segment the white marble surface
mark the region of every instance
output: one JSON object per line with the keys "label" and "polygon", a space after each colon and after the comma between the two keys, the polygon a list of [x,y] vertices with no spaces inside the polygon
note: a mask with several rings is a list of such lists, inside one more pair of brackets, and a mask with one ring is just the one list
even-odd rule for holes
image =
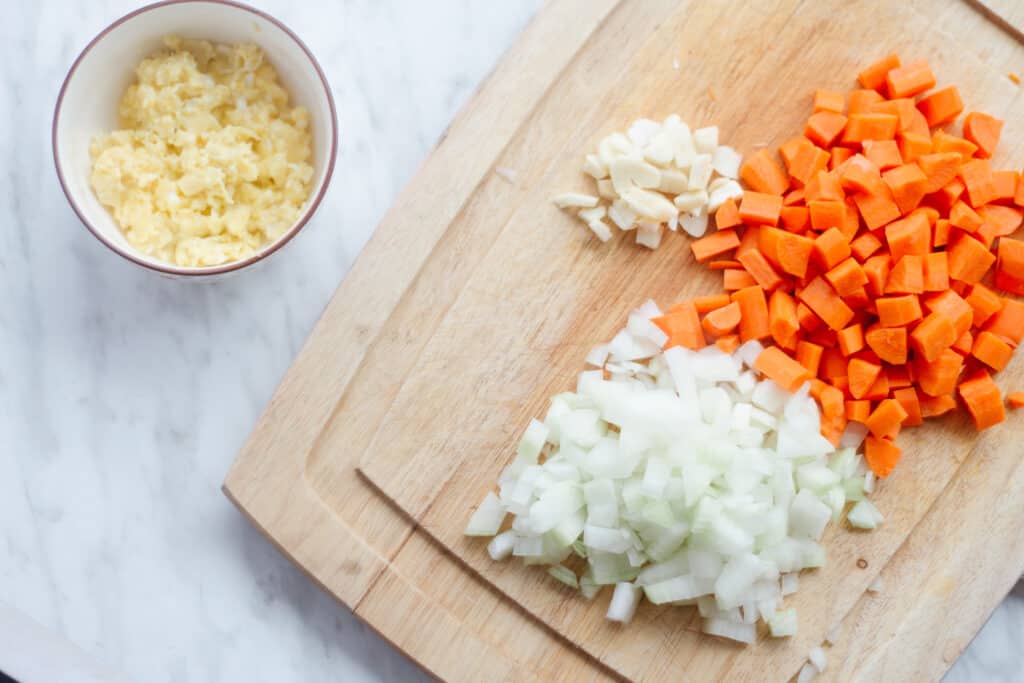
{"label": "white marble surface", "polygon": [[[427,677],[300,574],[245,522],[218,490],[228,465],[332,292],[377,222],[452,116],[513,40],[540,3],[479,0],[299,2],[295,0],[255,0],[295,29],[309,44],[330,76],[338,106],[343,141],[333,186],[319,215],[295,243],[258,272],[213,285],[191,286],[142,273],[106,251],[78,223],[58,189],[49,151],[49,123],[56,91],[74,54],[110,20],[140,4],[126,0],[7,1],[0,29],[0,154],[4,167],[0,214],[0,599],[129,679],[151,681],[419,681]],[[1024,667],[1024,590],[1017,588],[950,673],[949,681],[1020,681]],[[4,643],[0,641],[0,670],[5,666]]]}

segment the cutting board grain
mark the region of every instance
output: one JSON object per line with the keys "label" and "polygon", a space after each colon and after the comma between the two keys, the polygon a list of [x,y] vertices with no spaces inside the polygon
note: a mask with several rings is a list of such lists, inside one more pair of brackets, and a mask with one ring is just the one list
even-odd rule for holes
{"label": "cutting board grain", "polygon": [[969,0],[972,5],[976,6],[983,15],[1004,30],[1019,40],[1024,40],[1024,4],[1016,0]]}
{"label": "cutting board grain", "polygon": [[[589,109],[566,134],[566,142],[554,165],[537,157],[529,168],[542,168],[539,179],[503,227],[480,226],[494,237],[490,248],[416,356],[416,368],[407,377],[363,458],[361,470],[425,529],[497,587],[590,654],[629,678],[657,679],[679,670],[700,677],[756,680],[765,669],[792,673],[833,623],[840,620],[937,499],[972,450],[999,436],[996,430],[979,438],[963,419],[947,419],[900,438],[909,455],[876,499],[888,518],[879,533],[864,534],[835,529],[828,539],[829,566],[806,577],[803,590],[792,602],[800,612],[801,630],[793,639],[767,642],[738,656],[732,646],[695,634],[694,610],[647,607],[626,631],[604,619],[608,596],[588,604],[578,600],[542,573],[488,560],[483,543],[462,537],[466,511],[481,499],[511,455],[517,436],[531,417],[543,415],[548,397],[571,386],[587,348],[610,338],[631,309],[650,295],[662,304],[720,289],[719,275],[694,264],[685,238],[672,239],[654,255],[623,240],[607,249],[547,201],[553,190],[580,185],[579,159],[604,135],[640,115],[662,116],[674,110],[696,126],[715,120],[730,141],[749,155],[760,140],[780,142],[801,129],[815,87],[853,88],[852,75],[867,62],[896,49],[911,58],[927,57],[943,80],[966,84],[967,102],[1008,119],[1006,158],[1021,158],[1021,105],[1013,106],[1017,88],[978,59],[964,58],[965,47],[932,27],[928,17],[905,5],[883,4],[862,21],[831,21],[848,3],[787,1],[743,4],[681,3],[653,34],[632,40],[627,71],[606,98],[588,101]],[[680,45],[718,45],[721,49],[698,60],[679,53]],[[1021,375],[1016,364],[1002,378],[1011,382]],[[685,65],[680,72],[672,67],[676,58]]]}
{"label": "cutting board grain", "polygon": [[[340,420],[359,430],[373,430],[360,413],[342,405],[366,364],[368,350],[388,320],[401,308],[401,299],[455,216],[464,210],[477,185],[591,34],[615,7],[615,1],[560,0],[543,8],[476,94],[453,121],[444,138],[386,216],[324,312],[224,480],[224,492],[268,538],[314,580],[417,662],[439,677],[451,680],[606,680],[610,675],[556,639],[540,624],[463,570],[438,547],[411,533],[413,525],[355,475],[358,452],[330,443],[332,425]],[[336,457],[318,461],[313,454],[321,443]],[[398,549],[405,548],[411,555],[398,559]]]}
{"label": "cutting board grain", "polygon": [[[855,11],[839,23],[827,6],[781,2],[752,3],[740,14],[721,3],[637,2],[561,2],[546,7],[465,110],[381,226],[332,301],[226,479],[225,490],[246,514],[312,577],[437,676],[459,681],[499,677],[563,679],[609,676],[464,567],[354,476],[354,465],[364,452],[367,473],[429,532],[507,594],[529,589],[522,605],[609,667],[636,678],[658,678],[661,643],[700,654],[680,672],[744,678],[770,670],[784,680],[823,630],[847,613],[857,624],[834,651],[844,680],[877,672],[915,672],[932,679],[945,670],[1011,585],[1024,562],[1012,525],[990,523],[989,499],[971,500],[978,490],[999,490],[1010,512],[1024,490],[1014,449],[982,454],[990,439],[971,452],[966,441],[907,472],[924,486],[889,513],[892,528],[866,570],[804,581],[800,645],[742,650],[694,635],[685,610],[643,611],[634,629],[611,632],[596,612],[530,570],[480,562],[479,547],[457,537],[469,512],[508,456],[508,446],[529,415],[541,413],[546,395],[568,386],[589,343],[606,338],[635,304],[651,294],[662,301],[712,285],[709,280],[678,281],[695,273],[691,265],[680,267],[687,242],[679,236],[654,255],[621,243],[601,250],[587,243],[579,227],[547,207],[548,193],[583,183],[576,169],[582,152],[600,135],[640,115],[678,112],[693,122],[716,120],[745,148],[789,132],[806,113],[808,87],[843,84],[864,54],[849,49],[867,24]],[[936,60],[942,78],[966,84],[967,100],[992,111],[1014,111],[1019,92],[1000,76],[1024,59],[1020,46],[966,4],[918,2],[897,9],[859,2],[860,14],[899,24],[899,38],[863,35],[864,41]],[[501,310],[505,358],[479,352],[478,337],[494,341],[493,310]],[[858,595],[887,556],[885,597]],[[558,286],[518,292],[525,272],[535,281],[550,276],[555,264]],[[813,612],[824,590],[847,590],[828,611]],[[941,600],[917,600],[922,576],[932,577]],[[474,352],[447,357],[436,352],[469,338]],[[967,520],[948,504],[956,492],[976,513]],[[856,559],[853,547],[832,553],[833,566]],[[957,623],[940,625],[934,614],[959,609]],[[491,173],[499,165],[517,171],[512,184]],[[490,303],[481,320],[466,301]],[[394,432],[429,417],[417,433]],[[731,26],[746,26],[740,48]],[[475,402],[488,408],[480,415],[464,404]],[[728,105],[740,96],[745,104],[741,113]],[[978,519],[990,526],[983,544]],[[674,57],[687,76],[671,71]]]}

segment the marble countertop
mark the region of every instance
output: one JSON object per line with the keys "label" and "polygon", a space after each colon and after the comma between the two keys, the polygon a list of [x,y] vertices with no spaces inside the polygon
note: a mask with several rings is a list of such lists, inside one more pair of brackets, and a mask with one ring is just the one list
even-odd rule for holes
{"label": "marble countertop", "polygon": [[[49,151],[49,123],[58,85],[78,50],[110,21],[140,4],[129,0],[46,0],[10,4],[0,31],[0,104],[6,135],[0,137],[4,174],[0,212],[0,350],[0,601],[85,653],[100,666],[135,681],[420,681],[428,677],[302,575],[247,523],[218,490],[228,466],[329,297],[387,208],[456,112],[530,18],[540,2],[349,0],[330,3],[252,0],[290,25],[316,53],[334,88],[342,134],[339,162],[331,190],[317,218],[292,245],[258,272],[197,287],[152,276],[110,254],[81,227],[58,189]],[[1024,664],[1024,589],[1018,586],[951,671],[947,681],[1019,681]],[[25,636],[15,652],[10,639],[0,638],[0,671],[25,654]]]}

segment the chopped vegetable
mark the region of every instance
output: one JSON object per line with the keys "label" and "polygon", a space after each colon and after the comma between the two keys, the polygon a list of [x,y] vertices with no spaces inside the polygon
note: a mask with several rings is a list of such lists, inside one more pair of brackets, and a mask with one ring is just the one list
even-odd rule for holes
{"label": "chopped vegetable", "polygon": [[1003,125],[1002,121],[985,113],[971,112],[966,115],[963,124],[964,137],[978,147],[977,155],[984,157],[991,157],[999,141]]}
{"label": "chopped vegetable", "polygon": [[744,194],[736,179],[740,172],[741,157],[733,148],[718,144],[718,128],[713,126],[692,130],[675,114],[660,123],[646,119],[635,120],[627,134],[613,133],[600,141],[597,152],[586,156],[583,169],[597,184],[597,196],[575,192],[564,193],[551,198],[557,207],[573,211],[601,241],[609,241],[614,234],[605,217],[623,231],[636,230],[636,242],[653,250],[661,244],[662,225],[674,232],[680,227],[691,236],[698,237],[706,232],[710,215],[725,206],[727,212],[717,224],[720,229],[731,220],[733,225],[739,225],[734,202]]}
{"label": "chopped vegetable", "polygon": [[961,382],[958,387],[958,391],[966,406],[978,430],[983,430],[1005,420],[1005,411],[1000,391],[986,370],[978,370],[971,378]]}
{"label": "chopped vegetable", "polygon": [[855,504],[847,514],[847,519],[852,526],[861,529],[875,529],[879,523],[883,521],[883,517],[876,507],[866,499],[862,499]]}
{"label": "chopped vegetable", "polygon": [[506,515],[505,511],[502,507],[498,498],[493,492],[488,492],[484,499],[470,519],[465,532],[469,536],[494,536],[499,530]]}
{"label": "chopped vegetable", "polygon": [[823,673],[826,669],[826,657],[821,647],[816,647],[809,652],[808,657],[809,662],[816,668],[819,673]]}
{"label": "chopped vegetable", "polygon": [[770,632],[772,637],[788,637],[796,635],[797,631],[797,614],[794,608],[776,611],[769,620],[769,624]]}
{"label": "chopped vegetable", "polygon": [[999,242],[996,265],[995,284],[998,289],[1019,295],[1024,295],[1024,242],[1004,237]]}
{"label": "chopped vegetable", "polygon": [[[627,328],[586,356],[598,368],[579,375],[576,391],[555,396],[544,421],[530,421],[513,460],[499,476],[499,494],[489,493],[470,519],[467,535],[494,535],[487,552],[496,560],[519,556],[525,563],[547,565],[549,576],[591,599],[605,586],[614,586],[606,618],[628,624],[643,597],[656,604],[698,601],[706,633],[749,643],[756,639],[756,621],[765,620],[776,637],[796,634],[796,610],[779,608],[784,597],[796,590],[798,572],[824,564],[824,551],[818,543],[830,521],[838,520],[845,503],[863,501],[867,465],[851,446],[836,447],[821,434],[830,428],[845,438],[844,394],[832,386],[810,387],[811,371],[777,346],[765,348],[754,336],[728,353],[706,343],[705,335],[740,339],[723,333],[741,327],[742,317],[765,306],[764,290],[755,285],[730,297],[712,296],[674,306],[665,314],[651,301],[630,315]],[[793,296],[776,290],[770,310],[760,312],[769,335],[793,335],[799,328]],[[568,561],[574,554],[587,562],[580,575]],[[511,513],[512,527],[498,533]],[[812,393],[819,396],[825,409],[820,412]]]}

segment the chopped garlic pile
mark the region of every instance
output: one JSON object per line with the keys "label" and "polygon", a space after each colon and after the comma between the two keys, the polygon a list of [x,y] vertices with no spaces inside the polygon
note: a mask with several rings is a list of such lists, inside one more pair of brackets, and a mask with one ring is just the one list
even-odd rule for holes
{"label": "chopped garlic pile", "polygon": [[571,192],[558,195],[552,199],[559,208],[576,210],[579,217],[602,242],[611,239],[612,231],[606,219],[624,231],[637,230],[636,242],[654,250],[660,245],[663,225],[675,232],[679,226],[691,236],[699,237],[706,231],[710,215],[729,198],[740,199],[743,190],[736,180],[742,157],[733,148],[719,144],[718,127],[710,126],[693,131],[675,114],[660,123],[647,119],[635,120],[626,134],[615,133],[604,138],[599,144],[597,153],[586,155],[583,170],[597,182],[597,195]]}
{"label": "chopped garlic pile", "polygon": [[127,88],[118,108],[122,129],[96,137],[89,146],[93,169],[89,179],[99,201],[110,210],[129,244],[149,256],[184,267],[205,267],[243,260],[283,235],[298,219],[310,195],[314,175],[309,111],[294,104],[262,50],[254,44],[225,45],[170,36],[164,39],[164,48],[143,60],[134,70],[138,81]]}
{"label": "chopped garlic pile", "polygon": [[[824,565],[826,552],[818,542],[830,521],[839,521],[848,502],[861,500],[874,481],[857,451],[864,433],[848,429],[837,449],[820,434],[819,410],[806,385],[791,395],[770,380],[759,378],[753,366],[763,347],[756,341],[747,342],[730,356],[713,345],[696,352],[678,346],[662,351],[666,335],[650,320],[662,314],[651,301],[630,315],[628,325],[611,342],[591,351],[586,361],[599,368],[581,373],[576,390],[554,396],[544,422],[532,420],[519,444],[517,458],[500,474],[500,494],[489,492],[468,523],[466,535],[494,537],[487,548],[495,561],[516,555],[529,564],[548,565],[552,577],[592,598],[606,585],[614,585],[607,618],[628,623],[643,595],[654,604],[696,604],[705,620],[704,632],[745,642],[755,640],[757,620],[765,620],[774,636],[791,636],[798,630],[795,609],[780,609],[784,596],[796,592],[800,570]],[[876,524],[881,517],[873,507],[849,515],[856,527]],[[513,516],[511,527],[502,531],[507,513]]]}

